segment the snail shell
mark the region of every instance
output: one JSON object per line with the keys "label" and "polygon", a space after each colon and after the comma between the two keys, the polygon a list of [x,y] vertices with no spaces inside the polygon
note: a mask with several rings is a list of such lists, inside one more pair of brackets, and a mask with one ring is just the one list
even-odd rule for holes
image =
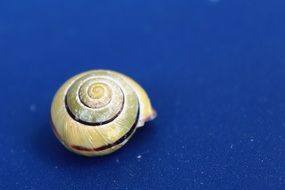
{"label": "snail shell", "polygon": [[76,153],[87,156],[92,156],[105,155],[114,152],[123,146],[130,138],[134,133],[138,127],[142,127],[146,122],[156,118],[156,113],[152,107],[148,96],[142,87],[129,77],[117,72],[105,70],[93,70],[77,75],[65,82],[55,95],[51,108],[52,129],[57,137],[66,148]]}

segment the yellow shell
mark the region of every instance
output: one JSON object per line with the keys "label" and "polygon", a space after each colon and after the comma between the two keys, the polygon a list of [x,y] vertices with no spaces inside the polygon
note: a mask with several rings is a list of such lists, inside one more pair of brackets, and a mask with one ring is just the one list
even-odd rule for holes
{"label": "yellow shell", "polygon": [[138,127],[142,127],[146,122],[156,118],[156,113],[152,107],[148,96],[142,87],[132,79],[120,73],[107,70],[93,70],[77,75],[65,82],[55,95],[51,108],[52,128],[56,136],[66,148],[76,153],[87,156],[96,156],[109,154],[121,148],[130,138]]}

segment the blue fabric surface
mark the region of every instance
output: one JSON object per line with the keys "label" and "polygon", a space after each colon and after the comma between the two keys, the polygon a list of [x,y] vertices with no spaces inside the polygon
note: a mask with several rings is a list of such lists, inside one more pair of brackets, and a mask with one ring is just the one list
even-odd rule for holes
{"label": "blue fabric surface", "polygon": [[[28,1],[0,0],[0,106],[0,189],[208,189],[285,189],[285,56],[284,52],[285,36],[285,3],[281,0],[270,1],[260,0],[187,0],[165,1],[154,0],[90,1],[76,1],[34,0]],[[158,113],[158,118],[137,132],[124,148],[110,156],[95,158],[85,158],[69,152],[58,142],[51,130],[49,120],[50,105],[54,94],[61,84],[70,77],[83,71],[100,68],[110,69],[122,72],[136,79],[147,90]]]}

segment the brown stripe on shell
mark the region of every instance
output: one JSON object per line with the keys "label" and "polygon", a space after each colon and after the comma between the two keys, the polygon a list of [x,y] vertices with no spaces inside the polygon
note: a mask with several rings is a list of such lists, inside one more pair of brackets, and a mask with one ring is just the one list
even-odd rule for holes
{"label": "brown stripe on shell", "polygon": [[138,108],[138,112],[137,117],[134,124],[133,125],[127,133],[122,137],[115,142],[111,144],[106,145],[96,148],[88,148],[77,145],[71,145],[72,148],[78,151],[84,151],[89,152],[98,151],[102,151],[110,148],[117,145],[121,144],[123,142],[134,133],[135,129],[136,129],[139,118],[140,113]]}
{"label": "brown stripe on shell", "polygon": [[66,107],[67,112],[70,116],[70,117],[76,121],[77,121],[85,125],[92,126],[98,126],[106,124],[113,121],[120,115],[123,110],[125,102],[125,96],[123,96],[123,99],[122,106],[119,112],[112,118],[103,122],[97,123],[91,123],[84,121],[83,121],[80,119],[76,118],[69,108],[67,102],[67,97],[65,97],[65,109]]}

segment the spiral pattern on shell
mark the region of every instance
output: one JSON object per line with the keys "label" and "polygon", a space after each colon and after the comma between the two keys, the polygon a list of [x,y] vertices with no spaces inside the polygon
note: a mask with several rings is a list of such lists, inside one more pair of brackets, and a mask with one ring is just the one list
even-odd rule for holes
{"label": "spiral pattern on shell", "polygon": [[135,81],[124,75],[113,71],[103,70],[94,70],[77,75],[66,82],[59,90],[55,96],[52,104],[51,113],[53,126],[53,130],[59,140],[70,150],[79,154],[89,156],[105,155],[115,151],[121,147],[128,141],[135,131],[137,127],[143,126],[145,122],[154,118],[156,114],[152,107],[149,99],[146,93],[141,86],[136,83]]}

